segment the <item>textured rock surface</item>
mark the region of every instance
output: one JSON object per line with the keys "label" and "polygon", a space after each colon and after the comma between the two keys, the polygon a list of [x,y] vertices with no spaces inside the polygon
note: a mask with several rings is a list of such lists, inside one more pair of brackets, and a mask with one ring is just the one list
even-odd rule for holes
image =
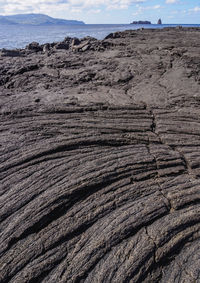
{"label": "textured rock surface", "polygon": [[141,30],[112,34],[102,41],[86,38],[80,42],[68,38],[62,43],[49,44],[41,47],[34,43],[25,50],[7,52],[3,50],[0,59],[0,195],[0,282],[183,282],[200,282],[200,62],[199,58],[200,36],[200,29],[167,29],[161,30]]}

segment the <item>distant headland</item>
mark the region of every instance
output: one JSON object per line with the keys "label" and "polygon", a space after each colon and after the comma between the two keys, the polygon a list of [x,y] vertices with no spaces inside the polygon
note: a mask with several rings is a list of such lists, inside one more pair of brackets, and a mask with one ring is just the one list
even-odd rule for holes
{"label": "distant headland", "polygon": [[15,14],[17,15],[4,16],[0,16],[0,24],[11,25],[16,25],[20,24],[27,25],[83,25],[85,24],[83,21],[69,20],[53,18],[49,16],[42,14]]}

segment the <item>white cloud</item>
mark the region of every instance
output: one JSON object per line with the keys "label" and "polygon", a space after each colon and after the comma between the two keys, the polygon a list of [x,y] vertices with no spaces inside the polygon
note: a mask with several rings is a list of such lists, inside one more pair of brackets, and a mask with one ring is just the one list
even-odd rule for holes
{"label": "white cloud", "polygon": [[131,4],[142,3],[148,0],[28,0],[30,1],[24,0],[0,0],[0,5],[2,11],[3,9],[3,14],[12,14],[21,12],[22,13],[26,13],[30,12],[37,13],[44,13],[46,14],[51,13],[55,14],[60,11],[73,12],[77,13],[84,10],[88,11],[88,10],[97,12],[102,7],[108,10],[113,9],[127,9]]}
{"label": "white cloud", "polygon": [[173,4],[179,1],[177,0],[166,0],[166,4]]}
{"label": "white cloud", "polygon": [[97,8],[101,6],[103,6],[107,9],[127,9],[131,4],[138,3],[142,3],[146,1],[147,0],[94,0],[67,0],[71,7],[72,6],[76,5],[83,8]]}
{"label": "white cloud", "polygon": [[160,9],[162,7],[160,5],[157,5],[153,6],[153,9]]}
{"label": "white cloud", "polygon": [[95,9],[97,10],[93,9],[90,9],[92,10],[88,10],[88,14],[99,14],[101,11],[101,9]]}
{"label": "white cloud", "polygon": [[197,6],[192,9],[189,9],[189,12],[200,12],[200,7]]}
{"label": "white cloud", "polygon": [[162,6],[160,5],[149,6],[145,6],[145,7],[138,4],[136,5],[137,9],[134,13],[131,14],[134,16],[142,15],[144,11],[162,9]]}

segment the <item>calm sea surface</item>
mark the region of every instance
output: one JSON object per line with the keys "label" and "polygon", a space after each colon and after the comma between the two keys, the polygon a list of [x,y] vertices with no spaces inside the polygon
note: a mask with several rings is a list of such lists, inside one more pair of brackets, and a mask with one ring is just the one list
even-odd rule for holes
{"label": "calm sea surface", "polygon": [[[66,36],[72,37],[76,37],[81,38],[86,36],[90,36],[94,37],[98,39],[102,39],[111,32],[122,31],[129,29],[137,29],[142,27],[149,28],[154,28],[173,27],[178,25],[132,25],[90,25],[58,26],[33,26],[19,25],[15,26],[7,25],[0,25],[0,49],[3,48],[11,49],[16,48],[23,48],[29,43],[35,41],[41,44],[49,42],[62,41]],[[200,27],[200,25],[181,25],[187,27]]]}

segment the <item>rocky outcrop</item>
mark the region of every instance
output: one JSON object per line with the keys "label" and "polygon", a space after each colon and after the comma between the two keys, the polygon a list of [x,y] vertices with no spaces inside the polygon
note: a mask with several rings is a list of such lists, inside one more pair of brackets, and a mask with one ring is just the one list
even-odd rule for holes
{"label": "rocky outcrop", "polygon": [[28,50],[29,50],[37,52],[42,51],[42,47],[38,44],[40,43],[34,42],[31,43],[26,46],[27,51]]}
{"label": "rocky outcrop", "polygon": [[158,25],[162,25],[162,20],[160,18],[157,23]]}
{"label": "rocky outcrop", "polygon": [[58,48],[59,43],[44,45],[40,51],[30,48],[18,51],[22,56],[0,56],[0,64],[0,246],[0,282],[170,282],[199,282],[200,224],[200,96],[199,29],[178,29],[168,28],[163,30],[149,30],[127,31],[101,41],[93,40],[87,38],[74,42],[74,47],[88,41],[89,48],[86,53],[81,51],[87,44],[74,52],[71,39],[62,41],[69,45],[69,49]]}
{"label": "rocky outcrop", "polygon": [[136,25],[140,24],[144,25],[145,24],[151,24],[151,22],[149,21],[134,21],[130,24],[136,24]]}
{"label": "rocky outcrop", "polygon": [[10,57],[16,57],[21,56],[21,54],[20,50],[15,49],[17,50],[2,49],[0,51],[0,56],[3,57],[5,56]]}

